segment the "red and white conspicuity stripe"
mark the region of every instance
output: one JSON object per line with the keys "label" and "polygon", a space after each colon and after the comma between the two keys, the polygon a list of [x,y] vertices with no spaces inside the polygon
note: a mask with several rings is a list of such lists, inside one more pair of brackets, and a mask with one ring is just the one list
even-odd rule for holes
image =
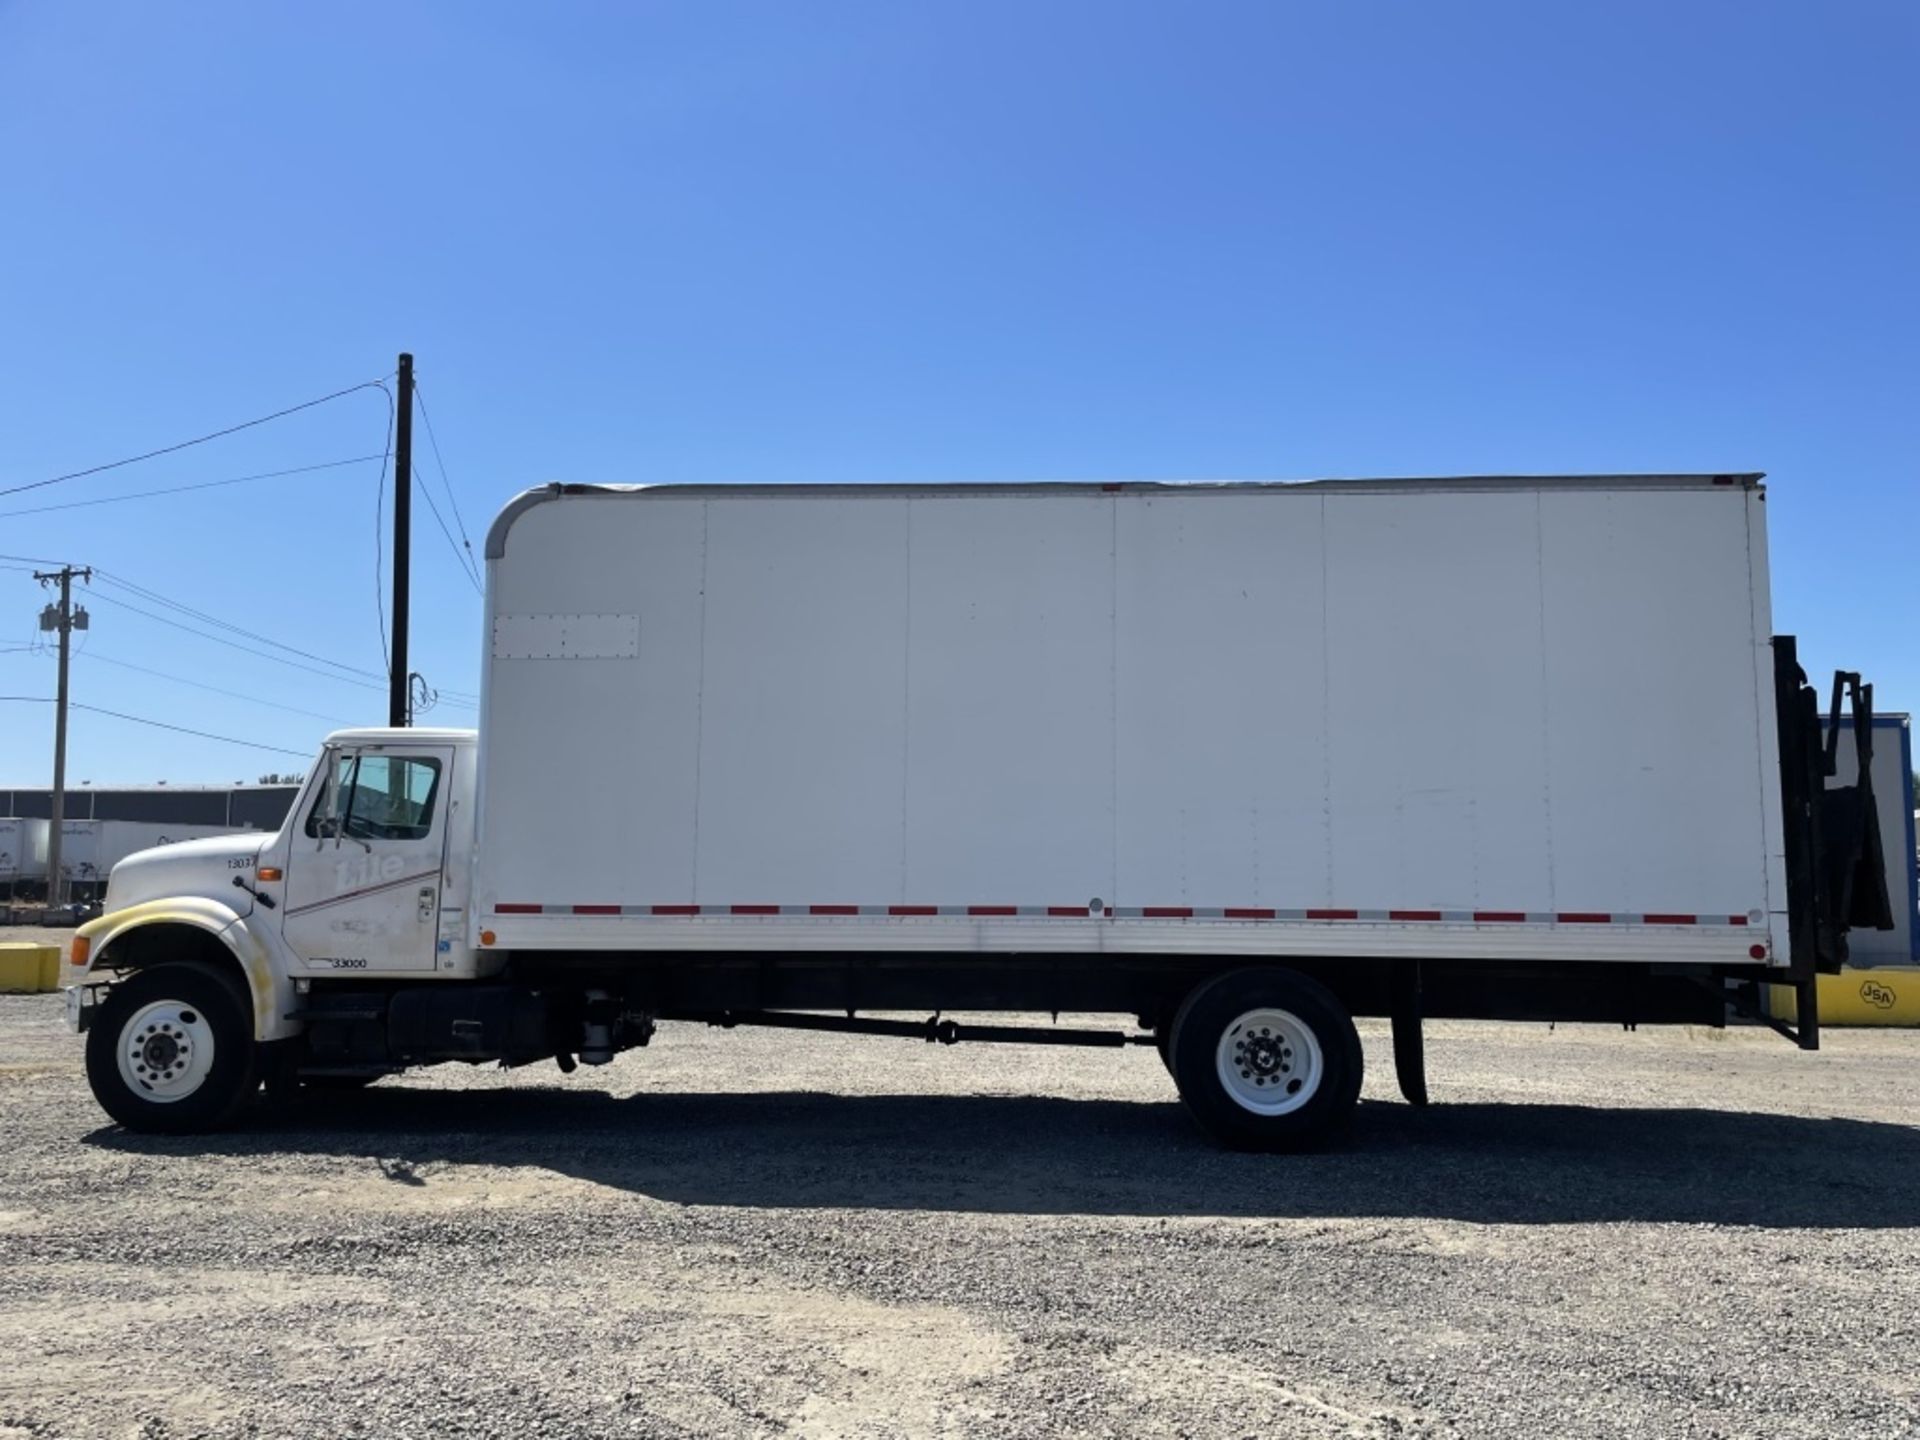
{"label": "red and white conspicuity stripe", "polygon": [[1316,922],[1678,926],[1747,926],[1758,922],[1753,915],[1668,912],[1529,911],[1482,909],[1392,909],[1243,907],[1047,905],[972,904],[968,905],[819,903],[804,905],[749,903],[558,904],[498,902],[491,909],[497,915],[648,917],[652,918],[767,917],[1004,918],[1198,920],[1257,922]]}

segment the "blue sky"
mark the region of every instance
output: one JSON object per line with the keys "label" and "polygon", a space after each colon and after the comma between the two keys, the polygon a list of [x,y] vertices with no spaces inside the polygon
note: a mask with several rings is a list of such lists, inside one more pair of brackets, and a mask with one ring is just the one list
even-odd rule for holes
{"label": "blue sky", "polygon": [[[80,6],[1,3],[0,490],[154,448],[382,375],[410,348],[467,529],[477,537],[508,496],[538,481],[1002,480],[1758,469],[1769,471],[1776,628],[1799,632],[1811,668],[1869,671],[1884,709],[1920,706],[1913,575],[1920,542],[1920,10],[1904,4],[1045,4]],[[105,566],[73,684],[76,701],[294,751],[248,750],[81,711],[73,723],[74,781],[229,780],[299,766],[330,722],[384,719],[374,533],[377,461],[145,500],[25,514],[21,510],[378,454],[387,402],[367,391],[180,455],[0,499],[0,553]],[[478,688],[479,603],[427,511],[416,503],[415,664],[449,692]],[[51,695],[53,662],[29,647],[42,598],[27,573],[0,568],[0,694]],[[0,782],[45,783],[50,707],[0,702]],[[209,641],[130,605],[292,660],[286,645],[366,672],[315,674]]]}

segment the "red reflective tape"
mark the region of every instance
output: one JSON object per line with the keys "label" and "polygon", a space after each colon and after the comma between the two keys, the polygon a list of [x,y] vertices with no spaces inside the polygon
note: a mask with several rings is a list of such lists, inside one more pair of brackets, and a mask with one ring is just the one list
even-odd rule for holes
{"label": "red reflective tape", "polygon": [[1147,906],[1142,908],[1142,916],[1146,918],[1191,918],[1193,913],[1192,908],[1188,907]]}
{"label": "red reflective tape", "polygon": [[1058,917],[1070,917],[1087,918],[1090,912],[1087,906],[1048,906],[1046,912],[1049,916]]}
{"label": "red reflective tape", "polygon": [[1247,907],[1226,907],[1223,912],[1224,917],[1230,919],[1255,920],[1272,920],[1276,918],[1277,911],[1271,908]]}
{"label": "red reflective tape", "polygon": [[1497,923],[1523,923],[1527,920],[1525,912],[1493,911],[1474,911],[1473,916],[1474,922]]}
{"label": "red reflective tape", "polygon": [[1643,916],[1643,923],[1651,925],[1697,925],[1697,916],[1693,914],[1662,914],[1648,913]]}
{"label": "red reflective tape", "polygon": [[780,911],[780,906],[769,904],[732,904],[730,908],[730,913],[738,915],[777,915]]}
{"label": "red reflective tape", "polygon": [[589,905],[577,904],[571,907],[574,914],[581,915],[617,915],[621,913],[621,905]]}
{"label": "red reflective tape", "polygon": [[937,915],[938,907],[930,905],[890,905],[887,914],[895,916],[926,916]]}
{"label": "red reflective tape", "polygon": [[1017,907],[1009,905],[969,905],[967,909],[967,914],[975,916],[1012,916],[1017,914]]}
{"label": "red reflective tape", "polygon": [[1390,910],[1387,917],[1393,921],[1436,922],[1443,920],[1443,912],[1436,910]]}
{"label": "red reflective tape", "polygon": [[651,913],[655,915],[698,915],[701,907],[696,904],[656,904],[651,906]]}
{"label": "red reflective tape", "polygon": [[542,914],[543,907],[538,904],[508,903],[501,903],[495,905],[494,910],[496,914]]}
{"label": "red reflective tape", "polygon": [[1738,926],[1743,927],[1749,924],[1748,917],[1743,915],[1728,916],[1727,923],[1732,926]]}
{"label": "red reflective tape", "polygon": [[1358,920],[1358,911],[1351,909],[1308,909],[1305,914],[1309,920],[1335,921],[1342,920]]}
{"label": "red reflective tape", "polygon": [[834,904],[815,904],[808,907],[810,915],[856,915],[860,912],[858,905]]}
{"label": "red reflective tape", "polygon": [[1609,913],[1593,912],[1562,912],[1556,915],[1557,923],[1602,924],[1611,923],[1612,917]]}

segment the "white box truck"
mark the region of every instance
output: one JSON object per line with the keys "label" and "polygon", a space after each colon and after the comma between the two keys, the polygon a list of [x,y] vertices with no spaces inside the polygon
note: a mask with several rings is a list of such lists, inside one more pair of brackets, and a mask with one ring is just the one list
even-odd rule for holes
{"label": "white box truck", "polygon": [[[673,1019],[969,1040],[1155,1044],[1197,1120],[1230,1145],[1284,1149],[1320,1142],[1353,1110],[1363,1063],[1352,1015],[1391,1015],[1402,1090],[1423,1102],[1423,1015],[1718,1024],[1767,982],[1806,982],[1884,905],[1865,777],[1826,793],[1816,699],[1769,621],[1763,491],[1755,475],[1276,484],[698,487],[547,486],[512,501],[489,534],[480,729],[336,732],[279,834],[188,842],[124,860],[73,948],[69,1008],[102,1106],[130,1127],[179,1131],[229,1122],[257,1087],[344,1086],[435,1061],[603,1063]],[[1134,1017],[1138,1031],[1048,1025],[1062,1010]],[[950,1012],[1027,1012],[1032,1024],[956,1024]],[[1818,1018],[1805,1007],[1793,1035],[1812,1045]]]}

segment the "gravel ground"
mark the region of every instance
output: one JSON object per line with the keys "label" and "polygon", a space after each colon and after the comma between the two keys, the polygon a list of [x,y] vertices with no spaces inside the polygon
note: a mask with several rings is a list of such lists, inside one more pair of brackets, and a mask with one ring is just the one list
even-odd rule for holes
{"label": "gravel ground", "polygon": [[246,1131],[190,1141],[127,1136],[94,1108],[56,995],[0,999],[0,1438],[31,1436],[1032,1436],[1894,1437],[1920,1434],[1920,1033],[1830,1033],[1826,1053],[1804,1057],[1770,1034],[1434,1024],[1430,1052],[1436,1107],[1415,1113],[1394,1096],[1383,1029],[1364,1030],[1372,1071],[1352,1143],[1334,1154],[1283,1159],[1219,1153],[1189,1127],[1153,1052],[933,1047],[901,1041],[665,1027],[653,1046],[597,1071],[435,1069],[253,1119]]}

